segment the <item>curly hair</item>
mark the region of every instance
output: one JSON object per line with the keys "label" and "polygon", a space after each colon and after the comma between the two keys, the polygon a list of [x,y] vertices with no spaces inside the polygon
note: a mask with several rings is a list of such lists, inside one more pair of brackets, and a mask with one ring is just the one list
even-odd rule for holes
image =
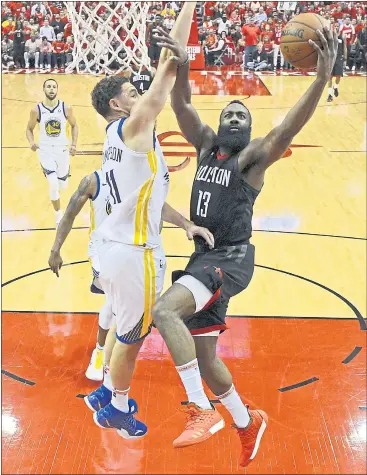
{"label": "curly hair", "polygon": [[105,118],[107,117],[110,111],[110,107],[109,103],[111,99],[117,96],[121,93],[121,87],[124,83],[129,82],[128,78],[121,76],[110,76],[112,77],[107,77],[98,82],[91,93],[92,104],[96,111]]}

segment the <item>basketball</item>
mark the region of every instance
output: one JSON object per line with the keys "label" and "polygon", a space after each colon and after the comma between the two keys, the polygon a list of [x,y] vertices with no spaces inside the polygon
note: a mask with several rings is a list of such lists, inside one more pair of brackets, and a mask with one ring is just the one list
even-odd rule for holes
{"label": "basketball", "polygon": [[321,47],[321,43],[316,32],[317,29],[323,30],[325,26],[330,26],[329,22],[319,15],[311,13],[304,13],[298,15],[288,22],[282,33],[280,44],[281,50],[284,56],[285,60],[297,68],[304,69],[311,69],[316,67],[317,63],[318,55],[313,46],[308,43],[310,39]]}

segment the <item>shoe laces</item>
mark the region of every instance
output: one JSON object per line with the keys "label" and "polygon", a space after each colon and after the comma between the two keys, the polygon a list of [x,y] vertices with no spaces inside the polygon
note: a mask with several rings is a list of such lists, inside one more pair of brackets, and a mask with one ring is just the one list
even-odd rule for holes
{"label": "shoe laces", "polygon": [[192,408],[186,408],[185,411],[187,416],[186,429],[186,430],[191,429],[193,429],[196,424],[199,423],[203,423],[206,421],[205,412],[201,411],[194,407],[190,407]]}

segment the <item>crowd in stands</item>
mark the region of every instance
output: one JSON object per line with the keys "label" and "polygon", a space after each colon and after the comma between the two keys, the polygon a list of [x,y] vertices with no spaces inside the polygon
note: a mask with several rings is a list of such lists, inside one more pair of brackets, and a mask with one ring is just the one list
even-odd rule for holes
{"label": "crowd in stands", "polygon": [[223,65],[223,57],[228,50],[234,53],[236,62],[241,63],[244,68],[259,70],[283,68],[291,69],[292,65],[286,64],[280,49],[280,40],[285,24],[295,16],[301,13],[315,13],[330,21],[332,30],[336,29],[344,37],[347,44],[347,58],[344,58],[345,68],[353,70],[366,68],[367,41],[366,34],[367,2],[333,2],[329,1],[321,2],[221,2],[207,1],[204,6],[204,20],[199,30],[200,41],[204,47],[207,65]]}
{"label": "crowd in stands", "polygon": [[[280,48],[281,33],[286,23],[297,14],[306,12],[319,14],[330,21],[332,29],[338,28],[339,34],[343,35],[347,44],[347,58],[344,58],[346,70],[366,69],[367,40],[366,35],[367,2],[276,2],[261,2],[257,1],[237,2],[221,2],[209,1],[198,2],[197,13],[199,40],[204,50],[207,66],[226,64],[225,57],[232,56],[232,61],[242,64],[244,68],[259,70],[292,67],[285,63]],[[2,67],[6,69],[26,68],[45,69],[57,68],[62,71],[73,59],[74,42],[71,22],[64,2],[26,2],[1,2]],[[172,29],[183,2],[151,1],[148,17],[147,40],[148,52],[153,64],[159,60],[160,48],[154,39],[153,31],[156,26],[162,25],[169,30]],[[98,10],[98,16],[109,18],[105,7],[101,6]],[[128,33],[122,28],[118,28],[120,38],[125,41]],[[91,7],[97,7],[98,2],[84,2]],[[117,2],[107,2],[113,9]],[[124,8],[129,8],[129,2],[125,2]],[[81,2],[76,2],[78,8]]]}

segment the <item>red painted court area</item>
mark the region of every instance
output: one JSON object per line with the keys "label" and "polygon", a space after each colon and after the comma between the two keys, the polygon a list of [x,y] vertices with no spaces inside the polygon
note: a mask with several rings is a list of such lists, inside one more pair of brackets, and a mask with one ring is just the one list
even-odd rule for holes
{"label": "red painted court area", "polygon": [[[185,395],[161,337],[155,331],[144,343],[130,393],[139,403],[139,416],[149,427],[148,435],[141,441],[125,441],[114,432],[100,430],[92,421],[92,414],[78,395],[86,394],[97,386],[83,376],[96,340],[97,318],[93,314],[3,313],[3,419],[2,426],[3,448],[3,473],[102,474],[134,473],[139,474],[163,473],[167,474],[204,473],[232,474],[243,473],[238,467],[239,441],[224,408],[216,404],[226,420],[226,428],[202,444],[186,449],[173,449],[172,441],[180,432],[185,420],[182,410]],[[251,406],[263,409],[269,414],[269,424],[256,459],[245,471],[249,474],[313,474],[366,474],[366,378],[364,367],[366,356],[366,332],[361,330],[358,320],[255,318],[236,318],[228,318],[230,329],[219,338],[219,353],[232,372],[238,391]]]}

